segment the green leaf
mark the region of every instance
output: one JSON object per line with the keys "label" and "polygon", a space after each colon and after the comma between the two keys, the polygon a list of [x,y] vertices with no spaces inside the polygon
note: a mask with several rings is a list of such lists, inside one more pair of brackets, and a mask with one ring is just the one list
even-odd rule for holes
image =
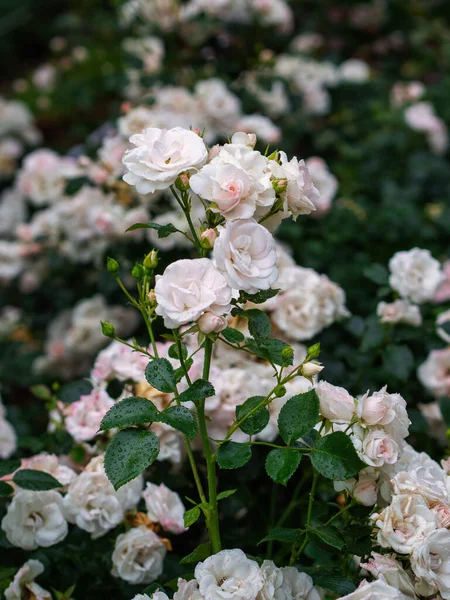
{"label": "green leaf", "polygon": [[248,325],[249,331],[252,336],[256,341],[263,340],[269,336],[271,332],[271,324],[270,319],[267,314],[260,310],[256,309],[252,309],[244,311],[244,315],[248,320]]}
{"label": "green leaf", "polygon": [[414,357],[408,346],[404,345],[398,345],[390,344],[386,349],[383,356],[383,369],[388,373],[403,381],[407,380],[413,369],[414,365]]}
{"label": "green leaf", "polygon": [[[258,433],[264,429],[268,423],[270,418],[270,414],[267,408],[262,406],[257,410],[242,423],[239,426],[241,430],[249,435],[253,435]],[[247,399],[243,404],[236,407],[236,417],[237,421],[240,421],[259,405],[266,400],[265,396],[255,396]]]}
{"label": "green leaf", "polygon": [[72,196],[80,190],[84,185],[89,186],[91,183],[88,177],[84,176],[78,176],[80,177],[75,177],[68,180],[64,190],[64,195]]}
{"label": "green leaf", "polygon": [[[439,404],[442,415],[444,420],[447,427],[450,427],[450,398],[446,397],[441,397],[439,400]],[[1,466],[0,468],[0,474],[1,472]]]}
{"label": "green leaf", "polygon": [[44,491],[62,487],[62,484],[50,474],[43,471],[27,469],[23,469],[16,472],[13,477],[13,482],[21,488],[34,491]]}
{"label": "green leaf", "polygon": [[365,353],[369,351],[379,347],[384,343],[385,335],[385,327],[379,321],[378,317],[376,315],[368,318],[366,322],[366,325],[360,348],[361,352]]}
{"label": "green leaf", "polygon": [[170,426],[186,435],[190,439],[194,439],[198,433],[198,424],[193,414],[186,407],[172,406],[167,409],[163,412],[159,414],[158,420]]}
{"label": "green leaf", "polygon": [[151,401],[145,398],[139,397],[130,397],[116,403],[106,414],[101,421],[100,428],[101,431],[115,428],[123,428],[145,423],[150,423],[158,420],[159,416],[159,412]]}
{"label": "green leaf", "polygon": [[233,328],[227,327],[227,328],[222,331],[221,330],[221,334],[228,342],[237,344],[242,342],[245,340],[245,336],[239,331]]}
{"label": "green leaf", "polygon": [[[179,352],[179,348],[177,344],[173,344],[169,347],[168,354],[170,358],[179,360],[180,359]],[[181,356],[184,360],[187,358],[188,354],[188,350],[186,345],[184,344],[180,344],[181,350]]]}
{"label": "green leaf", "polygon": [[7,475],[12,473],[21,467],[21,460],[17,459],[11,459],[7,460],[0,460],[0,477]]}
{"label": "green leaf", "polygon": [[264,339],[257,342],[251,339],[247,340],[246,345],[247,349],[257,356],[273,364],[280,365],[289,366],[293,364],[293,355],[289,357],[285,357],[282,353],[285,348],[290,348],[289,344],[277,339],[271,338]]}
{"label": "green leaf", "polygon": [[65,403],[72,403],[79,400],[82,395],[88,395],[92,391],[93,387],[91,382],[86,380],[79,380],[64,385],[58,390],[57,395],[60,400]]}
{"label": "green leaf", "polygon": [[288,481],[296,471],[301,461],[301,453],[292,449],[287,448],[271,450],[266,459],[265,467],[268,475],[275,482],[284,485],[286,485]]}
{"label": "green leaf", "polygon": [[194,507],[190,509],[184,513],[184,525],[187,529],[189,527],[196,522],[199,518],[201,514],[200,508],[198,506],[194,506]]}
{"label": "green leaf", "polygon": [[10,485],[4,481],[0,481],[0,497],[6,497],[12,495],[14,492],[14,488]]}
{"label": "green leaf", "polygon": [[246,444],[228,441],[220,445],[217,451],[217,461],[220,468],[225,469],[233,469],[241,467],[249,461],[251,457],[251,447]]}
{"label": "green leaf", "polygon": [[371,536],[373,529],[369,526],[353,524],[341,532],[342,536],[345,539],[346,553],[362,557],[369,554],[372,549],[372,540]]}
{"label": "green leaf", "polygon": [[174,370],[170,362],[164,358],[157,358],[150,362],[146,367],[145,376],[148,382],[157,390],[167,393],[171,393],[175,391],[176,385]]}
{"label": "green leaf", "polygon": [[209,541],[200,545],[192,552],[180,560],[180,564],[186,564],[199,562],[204,560],[211,555],[211,545]]}
{"label": "green leaf", "polygon": [[50,400],[52,397],[52,393],[50,389],[45,385],[41,384],[37,384],[39,385],[32,386],[30,389],[33,394],[34,395],[38,398],[42,400]]}
{"label": "green leaf", "polygon": [[315,539],[320,541],[339,550],[343,549],[346,543],[336,527],[332,525],[309,529],[310,538],[314,540]]}
{"label": "green leaf", "polygon": [[313,578],[314,584],[323,588],[340,596],[352,593],[356,588],[355,584],[350,580],[348,578],[342,570],[338,569],[310,567],[302,567],[302,570]]}
{"label": "green leaf", "polygon": [[317,343],[312,345],[308,347],[307,352],[307,360],[312,360],[318,357],[319,357],[321,348],[320,343],[320,342]]}
{"label": "green leaf", "polygon": [[137,223],[128,228],[126,231],[127,232],[133,231],[139,229],[155,229],[158,233],[158,238],[165,238],[172,234],[177,232],[179,230],[171,224],[160,224],[151,222],[149,223]]}
{"label": "green leaf", "polygon": [[278,425],[281,436],[286,444],[290,444],[311,431],[319,420],[319,400],[314,389],[305,393],[294,396],[287,401],[285,405],[281,408],[278,420]]}
{"label": "green leaf", "polygon": [[222,492],[217,495],[217,500],[221,500],[229,497],[234,494],[237,490],[235,489],[231,489],[233,490],[227,490]]}
{"label": "green leaf", "polygon": [[215,395],[215,390],[213,386],[207,381],[203,379],[199,379],[194,381],[190,387],[186,390],[180,394],[180,401],[185,402],[190,401],[194,402],[198,400],[207,398]]}
{"label": "green leaf", "polygon": [[276,541],[292,545],[296,543],[300,540],[302,534],[299,529],[286,528],[280,527],[275,527],[269,532],[267,536],[262,539],[258,544],[269,541]]}
{"label": "green leaf", "polygon": [[174,375],[176,384],[178,384],[185,376],[185,370],[189,372],[189,370],[193,364],[193,360],[194,359],[190,358],[184,361],[184,367],[180,367],[174,370]]}
{"label": "green leaf", "polygon": [[159,439],[153,432],[137,429],[127,429],[117,433],[107,447],[104,462],[104,467],[107,475],[116,490],[136,477],[155,461],[159,452]]}
{"label": "green leaf", "polygon": [[245,292],[240,292],[239,302],[242,303],[247,302],[251,302],[255,304],[260,304],[265,302],[271,298],[277,295],[280,289],[270,289],[266,290],[261,290],[254,294],[249,294]]}
{"label": "green leaf", "polygon": [[388,270],[382,265],[377,263],[373,263],[373,264],[367,267],[363,270],[363,274],[366,278],[380,286],[388,284]]}
{"label": "green leaf", "polygon": [[314,467],[320,474],[329,479],[336,481],[342,481],[351,478],[367,465],[360,460],[350,439],[344,432],[335,432],[318,439],[314,448],[310,455],[311,461]]}

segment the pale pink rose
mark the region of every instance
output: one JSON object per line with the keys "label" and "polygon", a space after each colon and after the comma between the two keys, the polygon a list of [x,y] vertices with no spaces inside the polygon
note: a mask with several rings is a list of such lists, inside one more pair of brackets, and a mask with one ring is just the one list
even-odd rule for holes
{"label": "pale pink rose", "polygon": [[268,144],[275,144],[281,140],[281,130],[266,116],[258,114],[244,115],[236,124],[235,129],[239,132],[244,132],[250,134],[256,135],[257,138]]}
{"label": "pale pink rose", "polygon": [[391,323],[393,324],[401,322],[409,324],[413,326],[420,326],[422,323],[422,318],[419,307],[410,303],[406,300],[400,300],[400,299],[390,303],[380,302],[377,307],[377,316],[379,316],[382,323]]}
{"label": "pale pink rose", "polygon": [[439,526],[446,529],[450,527],[450,507],[447,503],[438,502],[432,507],[432,511],[435,513]]}
{"label": "pale pink rose", "polygon": [[440,350],[435,350],[431,351],[426,360],[419,368],[417,372],[418,377],[423,386],[432,394],[437,397],[450,396],[450,347]]}
{"label": "pale pink rose", "polygon": [[90,394],[81,396],[79,400],[70,405],[69,412],[65,422],[67,430],[76,441],[85,441],[90,440],[95,437],[99,429],[101,421],[110,408],[114,405],[114,400],[103,390],[93,390]]}
{"label": "pale pink rose", "polygon": [[270,161],[270,169],[275,179],[287,180],[287,185],[286,190],[281,196],[285,202],[285,210],[289,210],[295,219],[298,215],[309,214],[316,209],[316,202],[318,202],[320,195],[312,180],[304,159],[299,161],[295,156],[288,162],[287,155],[283,152],[279,152],[281,164],[275,161]]}
{"label": "pale pink rose", "polygon": [[361,563],[361,567],[370,573],[376,578],[382,581],[403,593],[411,598],[415,598],[414,581],[410,574],[407,573],[400,562],[396,560],[394,554],[380,554],[372,551],[371,556],[367,563]]}
{"label": "pale pink rose", "polygon": [[359,477],[359,481],[358,482],[353,489],[352,494],[353,498],[365,506],[373,506],[377,503],[378,489],[377,479],[370,475],[364,476],[365,475]]}
{"label": "pale pink rose", "polygon": [[391,104],[398,107],[409,102],[413,102],[421,98],[425,93],[425,86],[421,82],[415,81],[409,82],[397,82],[393,87],[391,91]]}
{"label": "pale pink rose", "polygon": [[75,479],[76,475],[75,471],[71,468],[62,464],[57,456],[53,454],[42,453],[26,459],[22,459],[21,469],[29,469],[43,471],[49,473],[61,483],[63,487],[67,486]]}
{"label": "pale pink rose", "polygon": [[395,440],[388,435],[384,429],[372,429],[365,436],[362,443],[362,458],[368,465],[379,467],[385,464],[393,464],[397,461],[398,455],[398,445]]}
{"label": "pale pink rose", "polygon": [[434,295],[433,302],[437,303],[441,303],[446,301],[450,299],[450,260],[448,260],[443,263],[442,268],[443,273],[445,277],[444,282],[439,286]]}
{"label": "pale pink rose", "polygon": [[444,528],[441,528],[429,533],[413,550],[411,558],[411,566],[415,574],[419,580],[418,584],[419,593],[428,596],[432,593],[439,592],[443,599],[448,600],[450,597],[450,531]]}
{"label": "pale pink rose", "polygon": [[172,491],[163,484],[157,485],[148,482],[145,489],[142,494],[145,501],[147,512],[150,520],[161,525],[164,530],[176,534],[182,533],[187,530],[184,525],[184,518],[185,508],[178,494]]}
{"label": "pale pink rose", "polygon": [[217,233],[214,228],[213,230],[212,228],[206,230],[201,234],[200,239],[204,241],[203,243],[206,242],[210,249],[214,247],[215,240],[217,239]]}
{"label": "pale pink rose", "polygon": [[387,386],[369,396],[368,393],[358,400],[357,409],[358,417],[364,421],[368,426],[383,426],[383,429],[394,439],[399,442],[407,436],[410,423],[406,408],[406,402],[400,394],[389,394],[387,390]]}
{"label": "pale pink rose", "polygon": [[312,216],[323,216],[328,213],[331,208],[332,202],[338,187],[338,183],[336,178],[330,171],[326,163],[322,158],[316,157],[310,157],[305,162],[313,183],[319,193],[318,197],[313,199],[316,209]]}
{"label": "pale pink rose", "polygon": [[319,399],[320,405],[320,412],[323,417],[333,422],[344,423],[349,423],[355,415],[356,409],[355,404],[355,400],[344,388],[333,385],[325,381],[321,381],[316,385],[315,389]]}
{"label": "pale pink rose", "polygon": [[221,331],[227,327],[227,320],[225,317],[217,315],[211,312],[205,312],[199,319],[197,323],[199,328],[203,333],[208,334],[215,332],[217,333]]}

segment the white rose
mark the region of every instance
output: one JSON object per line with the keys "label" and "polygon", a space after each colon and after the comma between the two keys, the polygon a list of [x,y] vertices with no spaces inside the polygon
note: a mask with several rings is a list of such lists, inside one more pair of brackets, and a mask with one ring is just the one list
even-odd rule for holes
{"label": "white rose", "polygon": [[152,521],[160,524],[164,530],[175,534],[179,534],[185,531],[184,522],[184,518],[185,508],[178,494],[172,491],[163,484],[157,485],[148,482],[145,489],[142,494],[145,501],[148,516]]}
{"label": "white rose", "polygon": [[33,580],[44,572],[44,566],[39,560],[30,559],[18,570],[12,582],[4,592],[5,600],[20,600],[30,598],[33,600],[51,600],[51,594]]}
{"label": "white rose", "polygon": [[220,315],[229,312],[231,307],[232,292],[225,278],[208,258],[192,259],[185,259],[179,260],[169,265],[162,276],[156,275],[155,291],[157,302],[156,313],[164,318],[164,323],[167,328],[176,328],[182,325],[199,319],[203,313],[210,311]]}
{"label": "white rose", "polygon": [[163,571],[163,563],[167,550],[165,545],[159,536],[145,526],[139,526],[131,529],[125,533],[118,536],[116,540],[112,560],[113,565],[112,574],[113,575],[133,584],[150,583],[156,580]]}
{"label": "white rose", "polygon": [[270,167],[273,175],[276,179],[287,180],[286,190],[282,194],[286,207],[292,214],[295,219],[298,215],[309,214],[316,209],[316,202],[318,202],[320,195],[312,180],[304,160],[299,161],[295,156],[289,162],[287,156],[284,152],[280,152],[281,165],[274,161],[270,161]]}
{"label": "white rose", "polygon": [[271,560],[266,560],[262,562],[261,568],[263,579],[263,586],[255,600],[288,600],[289,596],[287,587],[284,583],[283,571],[275,565]]}
{"label": "white rose", "polygon": [[199,590],[206,600],[221,600],[225,597],[237,600],[254,600],[262,588],[263,584],[263,578],[261,570],[256,562],[247,558],[243,551],[238,549],[224,550],[208,558],[195,567],[195,577],[199,584]]}
{"label": "white rose", "polygon": [[410,554],[416,545],[422,541],[430,532],[436,529],[437,523],[435,514],[430,510],[426,501],[419,495],[411,495],[407,494],[394,496],[390,505],[380,513],[374,513],[371,518],[379,529],[377,536],[378,543],[384,548],[391,548],[401,554]]}
{"label": "white rose", "polygon": [[24,490],[19,490],[15,495],[2,521],[2,528],[5,532],[7,538],[10,543],[25,550],[33,550],[39,547],[48,547],[58,543],[66,537],[68,530],[68,525],[62,513],[63,498],[57,491],[47,491],[39,492]]}
{"label": "white rose", "polygon": [[363,461],[372,466],[380,467],[385,464],[393,464],[397,461],[399,449],[396,441],[388,435],[384,429],[378,428],[369,431],[364,437],[362,441],[361,456]]}
{"label": "white rose", "polygon": [[450,530],[442,528],[429,533],[421,543],[417,544],[413,550],[411,557],[411,565],[414,573],[431,588],[427,591],[427,595],[438,591],[444,600],[450,600]]}
{"label": "white rose", "polygon": [[359,59],[348,59],[341,64],[339,68],[339,75],[344,82],[355,83],[364,83],[369,79],[370,75],[370,70],[368,65],[363,61]]}
{"label": "white rose", "polygon": [[374,506],[377,502],[379,487],[377,482],[378,480],[378,474],[376,471],[366,472],[370,469],[365,469],[360,472],[358,481],[351,492],[353,498],[365,506]]}
{"label": "white rose", "polygon": [[356,411],[355,400],[344,388],[333,385],[325,381],[321,381],[316,385],[315,390],[319,399],[320,405],[320,412],[323,417],[333,422],[344,423],[349,423],[354,416]]}
{"label": "white rose", "polygon": [[240,118],[235,127],[238,131],[252,133],[256,134],[257,138],[268,144],[274,144],[280,141],[281,137],[281,129],[275,125],[272,120],[266,116],[258,114],[253,114],[251,115],[246,115]]}
{"label": "white rose", "polygon": [[218,226],[219,235],[215,243],[213,251],[213,257],[218,269],[222,272],[229,285],[234,289],[253,293],[268,289],[278,278],[276,245],[273,237],[265,228],[252,219],[229,222],[225,227]]}
{"label": "white rose", "polygon": [[179,577],[178,582],[178,587],[177,591],[173,594],[173,600],[204,600],[198,589],[198,582],[194,579],[187,581]]}
{"label": "white rose", "polygon": [[137,147],[128,151],[124,154],[123,162],[128,171],[123,178],[127,183],[135,186],[139,193],[146,194],[169,188],[181,173],[199,168],[207,161],[207,149],[202,139],[195,132],[179,127],[168,129],[147,128],[142,133],[131,136],[130,142]]}
{"label": "white rose", "polygon": [[424,387],[432,394],[437,397],[444,397],[450,395],[450,347],[439,350],[432,350],[428,356],[425,362],[420,365],[417,372],[418,378]]}
{"label": "white rose", "polygon": [[226,318],[222,316],[217,315],[211,312],[205,312],[199,319],[197,323],[199,328],[202,333],[209,334],[213,332],[218,333],[226,328],[228,323]]}
{"label": "white rose", "polygon": [[377,316],[379,316],[382,323],[405,323],[416,327],[422,325],[422,316],[419,307],[410,303],[406,300],[397,300],[392,303],[380,302],[377,306]]}
{"label": "white rose", "polygon": [[64,487],[70,484],[77,476],[74,470],[65,465],[61,464],[57,456],[52,454],[42,453],[26,459],[22,459],[21,468],[44,471],[50,474],[59,481],[62,485]]}
{"label": "white rose", "polygon": [[294,567],[283,567],[281,570],[283,574],[283,581],[288,591],[288,598],[292,598],[292,600],[320,600],[321,598],[320,594],[314,587],[312,578],[308,575],[306,573],[300,572]]}
{"label": "white rose", "polygon": [[410,470],[400,472],[393,477],[391,481],[395,494],[420,494],[432,507],[434,503],[442,502],[448,502],[449,496],[446,485],[447,476],[443,469],[436,463],[423,466],[422,465]]}
{"label": "white rose", "polygon": [[338,183],[336,178],[330,171],[326,163],[322,158],[316,157],[311,157],[306,160],[306,165],[314,185],[317,189],[320,196],[314,199],[316,210],[315,216],[323,216],[330,210],[332,202],[338,188]]}
{"label": "white rose", "polygon": [[405,595],[397,589],[380,580],[377,580],[370,583],[364,580],[358,588],[352,593],[340,598],[339,600],[411,600],[411,597]]}
{"label": "white rose", "polygon": [[418,304],[432,300],[435,293],[438,287],[445,279],[440,263],[432,257],[430,251],[417,248],[410,249],[412,250],[398,252],[390,259],[389,263],[390,275],[389,280],[390,286],[404,298],[410,299]]}
{"label": "white rose", "polygon": [[394,554],[387,554],[383,555],[372,551],[372,556],[367,563],[361,563],[361,567],[373,575],[373,576],[403,593],[409,597],[415,599],[416,595],[412,576],[405,571],[401,563],[396,560]]}

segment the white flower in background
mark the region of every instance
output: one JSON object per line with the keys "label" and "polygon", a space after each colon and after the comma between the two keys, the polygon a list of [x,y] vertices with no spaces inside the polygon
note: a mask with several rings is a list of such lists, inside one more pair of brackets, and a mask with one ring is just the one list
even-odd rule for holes
{"label": "white flower in background", "polygon": [[[450,530],[441,528],[429,533],[421,543],[417,544],[413,550],[411,557],[411,565],[415,574],[419,579],[418,589],[427,595],[435,593],[438,591],[444,600],[450,599]],[[423,590],[422,585],[425,584],[428,589]]]}
{"label": "white flower in background", "polygon": [[0,196],[0,236],[5,237],[14,237],[15,227],[26,221],[27,213],[27,207],[23,195],[15,188],[10,188],[3,191]]}
{"label": "white flower in background", "polygon": [[68,178],[79,176],[80,171],[74,158],[66,157],[62,157],[51,150],[43,148],[35,151],[29,154],[25,159],[18,175],[17,184],[18,188],[23,195],[30,199],[34,205],[39,206],[53,203],[61,199]]}
{"label": "white flower in background", "polygon": [[287,588],[284,584],[283,572],[270,560],[266,560],[262,563],[261,568],[263,579],[263,586],[255,600],[287,600]]}
{"label": "white flower in background", "polygon": [[274,160],[270,161],[270,168],[274,178],[287,181],[286,189],[281,196],[285,203],[285,209],[291,212],[295,219],[298,215],[309,214],[316,209],[315,205],[319,198],[319,192],[313,183],[304,159],[300,161],[294,156],[289,162],[286,154],[282,151],[279,153],[281,164]]}
{"label": "white flower in background", "polygon": [[69,485],[77,476],[74,470],[67,466],[60,463],[60,459],[55,454],[42,453],[26,459],[22,459],[21,468],[43,471],[50,474],[61,483],[63,487]]}
{"label": "white flower in background", "polygon": [[12,176],[17,167],[17,160],[22,154],[24,150],[22,143],[15,138],[5,138],[0,141],[0,179]]}
{"label": "white flower in background", "polygon": [[112,575],[133,584],[151,583],[156,580],[163,571],[163,563],[167,550],[163,542],[156,533],[144,526],[140,526],[131,529],[125,533],[118,536],[116,540],[112,560],[113,564]]}
{"label": "white flower in background", "polygon": [[437,397],[441,397],[450,396],[450,347],[440,350],[434,350],[430,352],[425,362],[420,365],[417,372],[418,378],[424,387],[432,394]]}
{"label": "white flower in background", "polygon": [[349,83],[363,83],[367,81],[370,77],[370,69],[368,65],[363,61],[359,59],[348,59],[339,65],[338,73],[341,79],[342,80]]}
{"label": "white flower in background", "polygon": [[319,399],[320,405],[320,412],[323,417],[333,422],[342,423],[349,423],[355,415],[356,411],[356,405],[355,400],[344,388],[333,385],[325,381],[321,381],[315,386],[315,390]]}
{"label": "white flower in background", "polygon": [[313,216],[320,216],[324,215],[330,210],[332,202],[338,188],[338,182],[336,178],[329,169],[326,162],[322,158],[316,157],[310,157],[305,162],[307,168],[313,184],[317,189],[319,194],[313,200],[315,205],[316,211]]}
{"label": "white flower in background", "polygon": [[430,251],[426,249],[414,248],[410,250],[398,252],[390,259],[389,264],[390,275],[389,280],[390,286],[404,298],[409,299],[418,304],[432,300],[435,293],[438,287],[445,279],[440,263],[432,257]]}
{"label": "white flower in background", "polygon": [[377,305],[377,315],[382,323],[389,323],[393,324],[398,323],[405,323],[417,327],[422,324],[422,316],[420,312],[420,308],[406,300],[400,300],[400,299],[391,303],[381,302]]}
{"label": "white flower in background", "polygon": [[448,310],[440,314],[439,314],[436,320],[436,332],[438,336],[442,339],[448,344],[450,344],[450,310]]}
{"label": "white flower in background", "polygon": [[284,585],[285,585],[288,591],[288,598],[292,598],[294,600],[320,600],[321,597],[319,593],[314,587],[312,578],[305,573],[300,572],[294,567],[283,567],[281,570],[283,574]]}
{"label": "white flower in background", "polygon": [[[5,338],[9,337],[20,324],[23,318],[23,314],[21,310],[15,306],[9,305],[5,305],[0,311],[0,338]],[[0,415],[4,415],[4,411],[0,408]],[[1,407],[1,400],[0,405]]]}
{"label": "white flower in background", "polygon": [[422,82],[414,81],[409,82],[397,82],[393,87],[391,91],[391,104],[398,107],[409,102],[413,102],[422,97],[425,93],[425,87]]}
{"label": "white flower in background", "polygon": [[123,47],[126,52],[142,60],[144,73],[149,74],[158,72],[161,68],[162,62],[165,52],[163,41],[159,38],[154,36],[145,36],[147,37],[126,38],[123,42]]}
{"label": "white flower in background", "polygon": [[162,276],[156,275],[155,293],[158,304],[155,312],[164,318],[164,323],[166,327],[171,329],[199,319],[204,312],[213,312],[220,315],[229,312],[231,307],[232,292],[225,278],[209,259],[203,258],[194,260],[185,259],[179,260],[169,265]]}
{"label": "white flower in background", "polygon": [[397,461],[399,450],[398,444],[392,437],[388,435],[384,429],[380,428],[376,428],[368,431],[362,441],[362,446],[360,452],[362,460],[371,466],[380,467],[386,464],[393,464]]}
{"label": "white flower in background", "polygon": [[35,600],[51,600],[51,594],[33,580],[44,572],[44,566],[39,560],[30,559],[17,571],[12,582],[4,592],[5,596],[5,600],[24,600],[28,598]]}
{"label": "white flower in background", "polygon": [[114,400],[102,389],[94,389],[90,394],[80,396],[81,399],[71,404],[67,407],[67,415],[65,421],[65,425],[67,430],[76,442],[90,440],[94,438],[98,432],[102,419],[108,411],[114,404]]}
{"label": "white flower in background", "polygon": [[424,132],[431,149],[434,154],[439,155],[443,154],[447,150],[448,144],[448,133],[446,125],[443,120],[438,117],[435,113],[434,108],[429,102],[419,102],[408,107],[405,111],[404,115],[406,123],[414,130]]}
{"label": "white flower in background", "polygon": [[142,106],[138,106],[131,109],[123,116],[118,119],[118,129],[120,134],[127,140],[133,135],[142,133],[142,131],[150,127],[154,124],[154,113],[150,107],[143,105]]}
{"label": "white flower in background", "polygon": [[222,133],[225,131],[235,129],[235,125],[241,114],[241,104],[239,98],[229,90],[225,82],[218,78],[212,78],[197,82],[194,89],[195,98],[198,104],[199,114],[204,115],[205,119],[213,130]]}
{"label": "white flower in background", "polygon": [[117,379],[122,382],[129,380],[139,381],[145,379],[145,369],[148,363],[148,356],[132,349],[117,341],[112,341],[107,347],[98,354],[90,376],[93,383],[99,387],[104,383],[112,379]]}
{"label": "white flower in background", "polygon": [[426,501],[419,495],[406,494],[394,496],[390,505],[380,513],[375,513],[370,517],[378,528],[377,541],[384,548],[391,548],[401,554],[410,554],[416,545],[422,541],[430,533],[436,529],[437,523],[435,514],[430,510]]}
{"label": "white flower in background", "polygon": [[24,246],[18,242],[0,240],[0,282],[8,283],[18,276],[24,268],[25,262],[24,264],[23,252]]}
{"label": "white flower in background", "polygon": [[6,412],[0,398],[0,459],[8,459],[15,451],[17,447],[17,438],[15,430],[13,426],[9,422],[6,418]]}
{"label": "white flower in background", "polygon": [[9,101],[0,96],[0,136],[11,134],[20,135],[26,142],[33,144],[39,142],[41,135],[39,131],[35,128],[33,123],[34,119],[33,115],[26,105],[26,104],[20,101],[16,100]]}
{"label": "white flower in background", "polygon": [[186,530],[183,517],[185,512],[185,508],[178,494],[172,491],[163,484],[157,485],[148,482],[145,489],[142,494],[145,502],[148,516],[151,521],[159,523],[164,530],[178,535]]}
{"label": "white flower in background", "polygon": [[360,585],[357,590],[339,599],[340,600],[411,600],[411,596],[407,596],[396,588],[389,585],[383,581],[377,580],[370,583],[369,584],[365,579]]}
{"label": "white flower in background", "polygon": [[258,114],[253,114],[241,117],[234,127],[237,131],[256,134],[257,138],[268,144],[275,144],[281,140],[281,130],[266,116]]}
{"label": "white flower in background", "polygon": [[49,547],[63,540],[68,532],[68,526],[62,512],[63,497],[57,491],[45,491],[39,492],[24,490],[20,490],[15,495],[7,510],[7,514],[3,517],[1,525],[10,543],[25,550],[33,550],[39,547]]}
{"label": "white flower in background", "polygon": [[395,555],[391,554],[387,554],[383,555],[372,551],[371,556],[367,563],[361,563],[361,567],[378,579],[398,590],[409,597],[415,599],[416,595],[414,587],[414,582],[412,576],[405,571],[401,563],[395,559]]}
{"label": "white flower in background", "polygon": [[195,577],[199,584],[199,591],[206,600],[221,600],[225,597],[237,600],[254,600],[262,588],[263,584],[263,576],[261,570],[256,562],[247,558],[243,551],[238,549],[224,550],[199,563],[195,569]]}
{"label": "white flower in background", "polygon": [[131,136],[130,142],[137,147],[124,154],[123,162],[128,171],[123,178],[127,183],[135,186],[139,193],[146,194],[169,188],[181,173],[199,168],[207,161],[207,150],[202,138],[192,131],[178,127],[171,129],[150,128],[145,129],[142,133]]}
{"label": "white flower in background", "polygon": [[274,239],[270,233],[253,219],[229,222],[226,226],[218,226],[219,235],[215,243],[213,251],[213,258],[218,268],[232,288],[238,290],[243,290],[249,293],[255,293],[260,290],[266,290],[277,280],[278,276],[276,247]]}
{"label": "white flower in background", "polygon": [[68,492],[64,498],[64,512],[68,521],[91,534],[92,539],[97,539],[115,527],[123,520],[125,511],[135,507],[139,500],[142,487],[142,478],[140,477],[123,486],[116,492],[104,472],[103,463],[103,457],[100,456],[92,460],[85,469],[69,486]]}

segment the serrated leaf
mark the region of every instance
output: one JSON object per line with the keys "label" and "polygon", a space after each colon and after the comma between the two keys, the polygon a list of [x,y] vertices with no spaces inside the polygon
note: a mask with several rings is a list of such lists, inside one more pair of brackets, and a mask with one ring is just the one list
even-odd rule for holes
{"label": "serrated leaf", "polygon": [[221,331],[221,335],[228,341],[231,343],[240,343],[244,341],[245,340],[245,336],[239,331],[233,328],[228,327]]}
{"label": "serrated leaf", "polygon": [[275,449],[269,452],[265,464],[266,472],[273,481],[282,485],[286,485],[288,481],[296,471],[301,461],[301,452],[287,448]]}
{"label": "serrated leaf", "polygon": [[302,534],[299,529],[286,528],[280,527],[274,527],[258,544],[258,545],[264,542],[272,541],[276,541],[292,545],[296,543],[300,540]]}
{"label": "serrated leaf", "polygon": [[11,459],[7,460],[0,460],[0,477],[11,474],[12,473],[21,467],[21,460],[17,459]]}
{"label": "serrated leaf", "polygon": [[14,492],[14,488],[10,485],[4,481],[0,481],[0,497],[6,497],[12,495]]}
{"label": "serrated leaf", "polygon": [[282,356],[283,349],[291,346],[288,344],[278,339],[270,338],[257,342],[249,338],[246,342],[246,348],[257,356],[274,364],[279,365],[289,366],[293,364],[293,355],[288,358]]}
{"label": "serrated leaf", "polygon": [[271,332],[271,324],[270,319],[266,313],[260,310],[256,309],[251,309],[244,311],[244,315],[248,320],[248,325],[249,331],[253,338],[258,342],[267,338],[268,338]]}
{"label": "serrated leaf", "polygon": [[152,229],[158,231],[158,238],[165,238],[172,234],[177,232],[179,230],[171,224],[160,224],[151,222],[149,223],[137,223],[128,228],[125,232],[128,232],[140,229]]}
{"label": "serrated leaf", "polygon": [[159,414],[158,420],[168,425],[181,432],[190,439],[194,439],[198,433],[198,425],[196,419],[188,408],[179,406],[173,406]]}
{"label": "serrated leaf", "polygon": [[367,465],[360,460],[350,439],[344,432],[335,432],[318,439],[314,448],[310,455],[311,461],[314,467],[320,474],[329,479],[336,481],[342,481],[351,478]]}
{"label": "serrated leaf", "polygon": [[209,541],[205,543],[200,545],[192,552],[180,560],[180,564],[186,564],[199,562],[204,560],[211,555],[211,545]]}
{"label": "serrated leaf", "polygon": [[231,489],[233,490],[227,490],[222,492],[217,495],[217,500],[222,500],[229,497],[234,494],[237,490],[235,489]]}
{"label": "serrated leaf", "polygon": [[251,449],[250,445],[230,441],[226,441],[217,449],[217,461],[220,468],[225,469],[235,469],[243,466],[251,459]]}
{"label": "serrated leaf", "polygon": [[241,430],[249,435],[253,435],[262,431],[268,424],[270,417],[270,413],[266,407],[262,406],[258,409],[249,417],[246,416],[259,405],[266,400],[265,396],[255,396],[247,399],[243,404],[236,407],[236,418],[238,422],[247,417],[244,422],[239,425]]}
{"label": "serrated leaf", "polygon": [[203,379],[199,379],[194,381],[190,387],[186,390],[180,394],[180,401],[183,402],[190,401],[194,402],[198,400],[207,398],[215,395],[215,390],[211,383]]}
{"label": "serrated leaf", "polygon": [[176,387],[176,381],[173,367],[167,359],[163,358],[158,358],[151,361],[147,366],[145,372],[146,380],[157,390],[167,393],[173,393]]}
{"label": "serrated leaf", "polygon": [[152,402],[146,398],[138,397],[130,397],[116,403],[106,414],[102,420],[99,428],[101,431],[116,428],[123,428],[146,423],[150,423],[158,420],[159,412]]}
{"label": "serrated leaf", "polygon": [[109,479],[116,490],[136,477],[155,461],[159,452],[159,439],[153,432],[136,429],[127,429],[117,433],[108,446],[106,450],[104,462],[105,471]]}
{"label": "serrated leaf", "polygon": [[194,507],[185,512],[183,517],[184,519],[184,525],[187,529],[189,527],[196,522],[199,518],[201,514],[200,508],[198,506],[194,506]]}
{"label": "serrated leaf", "polygon": [[277,295],[280,289],[269,289],[265,290],[261,290],[254,294],[249,294],[245,292],[241,292],[239,302],[251,302],[255,304],[259,304],[263,303]]}
{"label": "serrated leaf", "polygon": [[314,389],[302,394],[296,395],[289,399],[281,409],[278,419],[279,432],[286,444],[290,444],[311,431],[319,420],[319,400]]}
{"label": "serrated leaf", "polygon": [[401,380],[407,380],[414,366],[414,357],[412,352],[408,346],[389,344],[386,349],[383,356],[383,369],[387,372]]}
{"label": "serrated leaf", "polygon": [[21,469],[15,473],[12,480],[15,484],[24,489],[35,491],[44,491],[62,487],[62,484],[49,473],[43,471],[28,469]]}
{"label": "serrated leaf", "polygon": [[332,525],[314,528],[309,530],[309,535],[312,540],[316,539],[330,546],[339,550],[343,549],[345,545],[345,541],[342,536],[339,532],[337,528]]}

